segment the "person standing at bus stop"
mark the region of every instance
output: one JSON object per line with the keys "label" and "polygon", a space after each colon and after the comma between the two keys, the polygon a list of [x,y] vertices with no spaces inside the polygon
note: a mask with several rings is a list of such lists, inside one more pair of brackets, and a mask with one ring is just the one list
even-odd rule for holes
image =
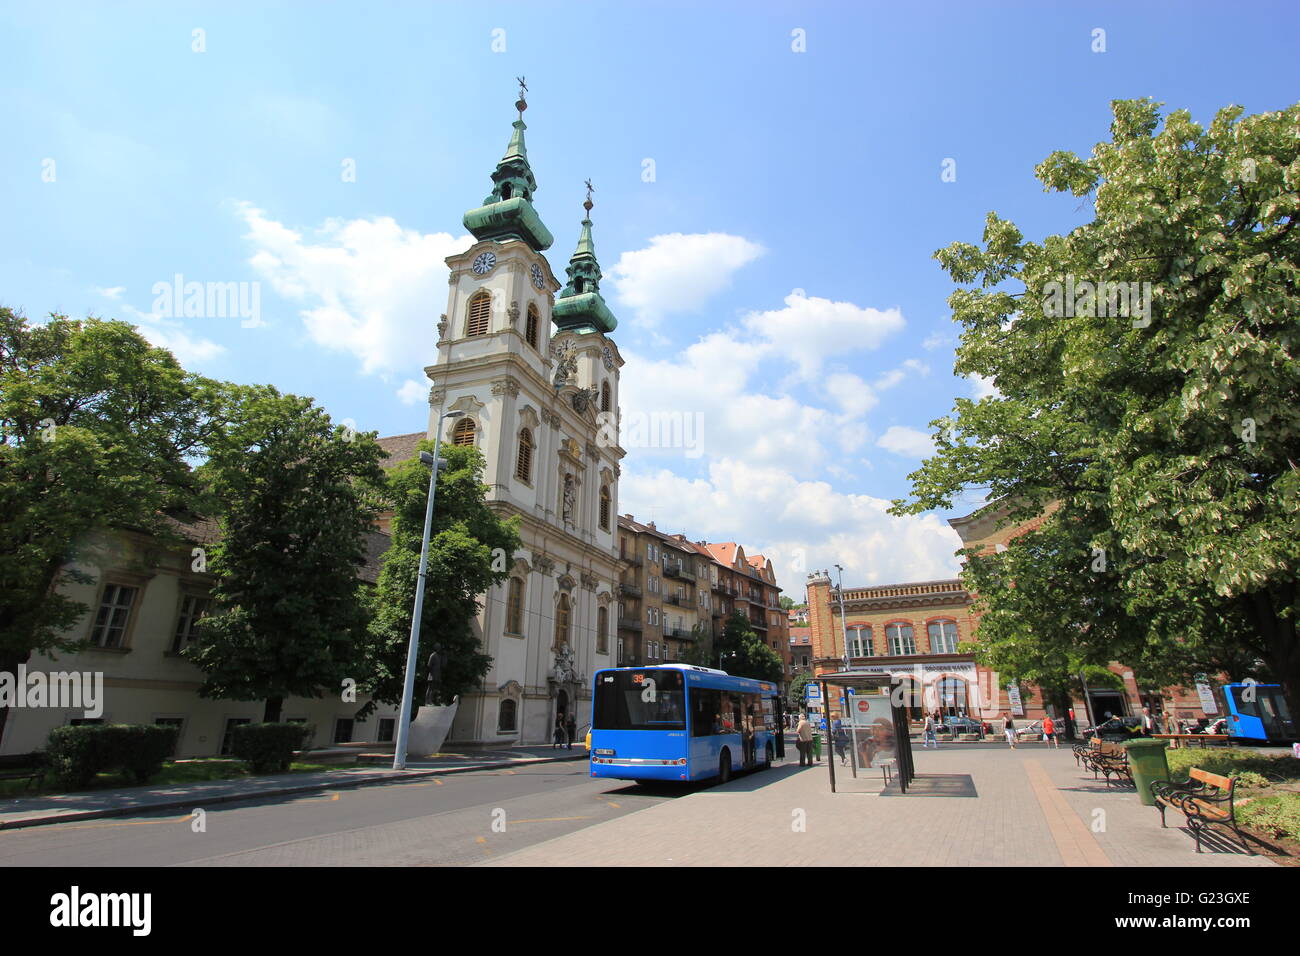
{"label": "person standing at bus stop", "polygon": [[813,730],[806,714],[801,713],[796,729],[797,747],[800,757],[800,766],[812,766],[811,751],[811,746]]}

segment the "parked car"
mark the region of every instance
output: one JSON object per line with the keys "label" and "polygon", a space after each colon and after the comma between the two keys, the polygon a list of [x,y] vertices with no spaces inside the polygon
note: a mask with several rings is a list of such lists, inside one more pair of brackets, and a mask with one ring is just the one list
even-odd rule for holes
{"label": "parked car", "polygon": [[1128,718],[1134,722],[1130,725],[1126,724],[1125,720],[1118,717],[1113,717],[1094,727],[1084,730],[1083,735],[1085,739],[1096,736],[1106,741],[1120,742],[1143,736],[1140,718]]}

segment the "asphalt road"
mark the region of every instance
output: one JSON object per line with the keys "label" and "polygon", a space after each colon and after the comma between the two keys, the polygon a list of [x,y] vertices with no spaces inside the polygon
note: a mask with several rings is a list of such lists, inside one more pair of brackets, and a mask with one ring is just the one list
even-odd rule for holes
{"label": "asphalt road", "polygon": [[667,786],[646,789],[624,782],[589,778],[585,761],[457,774],[375,786],[233,804],[218,804],[205,811],[204,830],[196,833],[190,812],[175,811],[0,832],[0,866],[425,866],[474,864],[699,790]]}

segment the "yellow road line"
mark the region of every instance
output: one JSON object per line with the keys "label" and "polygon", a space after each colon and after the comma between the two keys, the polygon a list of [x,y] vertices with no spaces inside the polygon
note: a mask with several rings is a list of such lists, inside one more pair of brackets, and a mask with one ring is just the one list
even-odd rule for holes
{"label": "yellow road line", "polygon": [[1114,865],[1094,836],[1054,785],[1046,771],[1035,759],[1024,760],[1024,768],[1065,867],[1086,866],[1109,867]]}
{"label": "yellow road line", "polygon": [[508,823],[514,824],[545,822],[575,821],[580,820],[593,819],[589,816],[574,816],[570,817],[546,818],[508,820]]}
{"label": "yellow road line", "polygon": [[192,821],[193,817],[192,813],[179,817],[175,817],[157,820],[135,821],[111,823],[87,824],[80,825],[64,824],[58,826],[58,831],[115,827],[154,825]]}

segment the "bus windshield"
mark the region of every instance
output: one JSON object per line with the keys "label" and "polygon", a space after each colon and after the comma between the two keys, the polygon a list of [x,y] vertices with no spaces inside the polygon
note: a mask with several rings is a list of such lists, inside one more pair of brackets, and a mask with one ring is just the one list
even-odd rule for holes
{"label": "bus windshield", "polygon": [[612,671],[601,674],[597,680],[594,707],[593,728],[605,730],[686,730],[683,675],[681,671],[666,669],[647,669],[634,671]]}

